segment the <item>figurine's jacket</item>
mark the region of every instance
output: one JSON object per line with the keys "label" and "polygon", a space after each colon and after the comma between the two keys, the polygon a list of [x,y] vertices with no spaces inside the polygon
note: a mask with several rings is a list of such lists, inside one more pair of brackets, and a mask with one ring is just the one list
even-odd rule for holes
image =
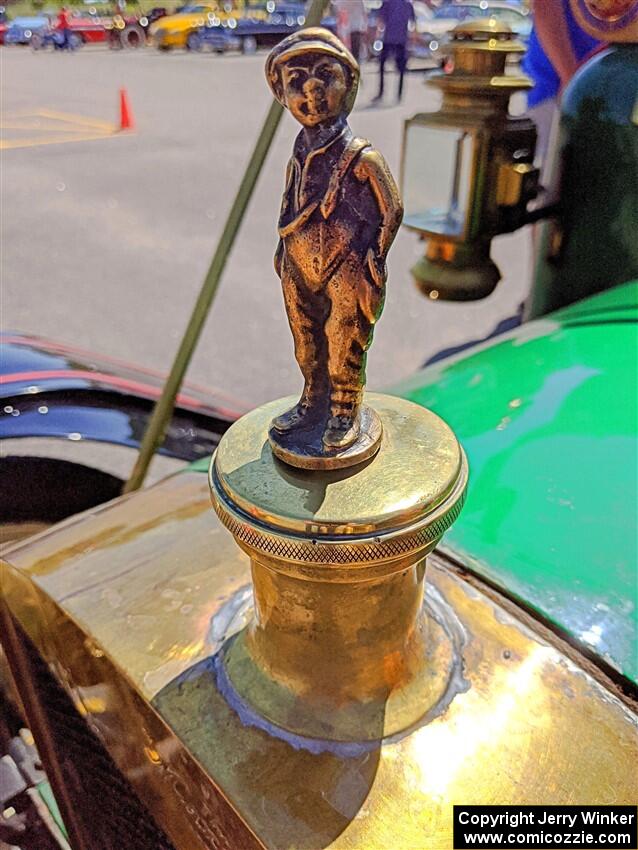
{"label": "figurine's jacket", "polygon": [[303,159],[296,150],[288,164],[286,183],[279,222],[279,234],[283,244],[281,261],[288,270],[303,276],[305,285],[314,290],[321,288],[333,277],[347,258],[356,262],[359,258],[367,278],[366,253],[378,238],[382,214],[368,181],[359,179],[356,166],[363,152],[372,147],[368,141],[353,136],[346,127],[340,134],[323,146],[310,150]]}

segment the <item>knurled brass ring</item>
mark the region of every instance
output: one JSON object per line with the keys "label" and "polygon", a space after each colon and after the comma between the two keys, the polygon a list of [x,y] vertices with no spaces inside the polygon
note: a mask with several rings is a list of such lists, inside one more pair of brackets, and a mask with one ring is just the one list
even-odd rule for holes
{"label": "knurled brass ring", "polygon": [[342,579],[351,581],[353,568],[358,571],[380,565],[386,573],[390,562],[431,551],[445,532],[456,520],[464,503],[468,474],[467,460],[463,452],[460,472],[456,484],[446,499],[433,510],[413,524],[404,528],[360,535],[333,537],[322,535],[308,537],[276,532],[249,516],[232,504],[217,479],[213,457],[209,474],[213,507],[223,525],[232,533],[239,545],[255,554],[263,554],[278,571],[287,572],[286,564],[302,566],[290,570],[296,574],[303,573],[303,565],[311,566],[314,580],[322,572],[332,581],[339,580],[339,567],[345,568]]}

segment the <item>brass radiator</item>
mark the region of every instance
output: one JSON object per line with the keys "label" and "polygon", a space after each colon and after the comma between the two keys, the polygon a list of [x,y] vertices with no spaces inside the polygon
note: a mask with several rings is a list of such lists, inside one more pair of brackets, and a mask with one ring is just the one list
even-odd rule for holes
{"label": "brass radiator", "polygon": [[6,613],[3,641],[42,759],[55,791],[74,850],[175,850],[174,846],[163,833],[99,740],[56,679],[32,642],[11,616]]}

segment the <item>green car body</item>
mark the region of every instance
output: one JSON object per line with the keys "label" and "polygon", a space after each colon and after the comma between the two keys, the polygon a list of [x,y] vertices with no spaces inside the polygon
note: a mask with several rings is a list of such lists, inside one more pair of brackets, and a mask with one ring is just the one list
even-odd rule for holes
{"label": "green car body", "polygon": [[473,351],[423,370],[393,391],[434,410],[453,427],[469,456],[471,475],[467,504],[444,541],[444,548],[459,561],[527,604],[635,683],[638,677],[636,633],[636,570],[638,541],[633,533],[638,515],[637,490],[638,284],[630,282],[522,327]]}

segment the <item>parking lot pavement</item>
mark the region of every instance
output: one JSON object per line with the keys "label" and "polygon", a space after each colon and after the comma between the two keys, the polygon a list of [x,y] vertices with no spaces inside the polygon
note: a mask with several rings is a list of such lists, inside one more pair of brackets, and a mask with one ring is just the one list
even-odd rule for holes
{"label": "parking lot pavement", "polygon": [[[46,112],[73,116],[96,127],[96,133],[67,132],[63,141],[50,142],[51,130],[3,130],[4,138],[49,136],[49,143],[6,147],[2,152],[2,327],[47,336],[163,370],[168,369],[214,249],[217,238],[270,100],[263,73],[264,56],[159,54],[149,49],[129,53],[87,48],[73,54],[33,53],[27,49],[2,48],[4,123]],[[293,121],[285,115],[228,266],[188,377],[219,388],[254,403],[299,390],[300,383],[278,281],[271,265],[285,165],[295,133]],[[369,384],[377,389],[408,374],[439,349],[488,332],[501,319],[512,313],[525,294],[529,275],[529,235],[524,232],[496,240],[494,254],[505,278],[489,299],[469,305],[430,303],[416,292],[408,272],[421,250],[414,235],[401,231],[390,256],[387,302],[369,361]],[[398,179],[402,121],[416,111],[433,108],[437,101],[416,75],[409,75],[404,104],[380,109],[364,108],[375,93],[375,70],[364,72],[363,87],[351,123],[355,132],[372,140],[383,152]],[[127,88],[136,124],[135,133],[97,133],[97,125],[116,123],[119,87]]]}
{"label": "parking lot pavement", "polygon": [[60,144],[106,138],[118,131],[118,124],[43,108],[32,110],[18,110],[3,114],[0,120],[0,151],[28,147],[38,147],[54,144]]}

